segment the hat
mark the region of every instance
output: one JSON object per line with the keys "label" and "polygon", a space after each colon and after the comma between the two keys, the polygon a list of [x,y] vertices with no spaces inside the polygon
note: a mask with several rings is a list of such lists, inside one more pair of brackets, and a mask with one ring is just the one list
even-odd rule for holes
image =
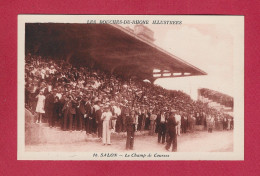
{"label": "hat", "polygon": [[109,107],[110,106],[106,105],[102,108],[107,109],[109,109]]}

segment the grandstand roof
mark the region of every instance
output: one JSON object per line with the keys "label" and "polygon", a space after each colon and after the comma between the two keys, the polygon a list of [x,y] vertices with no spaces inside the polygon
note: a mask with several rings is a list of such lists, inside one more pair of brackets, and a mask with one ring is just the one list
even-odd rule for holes
{"label": "grandstand roof", "polygon": [[[44,55],[48,55],[61,57],[70,61],[71,63],[83,65],[95,65],[105,70],[118,74],[126,76],[134,76],[140,79],[145,80],[143,79],[156,80],[153,76],[153,70],[156,69],[162,70],[160,77],[172,77],[202,75],[206,75],[206,73],[198,68],[173,55],[152,43],[136,35],[132,32],[118,25],[102,24],[73,24],[51,23],[26,23],[26,49]],[[182,73],[177,75],[172,73]],[[163,74],[168,72],[171,74]]]}

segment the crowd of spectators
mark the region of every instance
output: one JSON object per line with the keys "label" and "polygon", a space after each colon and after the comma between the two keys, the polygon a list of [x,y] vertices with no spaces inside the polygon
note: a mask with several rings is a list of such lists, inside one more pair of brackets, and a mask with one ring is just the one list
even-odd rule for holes
{"label": "crowd of spectators", "polygon": [[104,107],[109,107],[111,111],[116,118],[112,121],[113,132],[126,132],[126,125],[125,118],[134,109],[136,117],[136,131],[142,131],[149,130],[151,135],[158,132],[159,128],[158,115],[165,113],[167,118],[167,113],[174,110],[180,117],[179,134],[194,130],[194,125],[202,125],[206,129],[214,127],[216,129],[233,129],[233,119],[223,113],[209,107],[201,102],[192,100],[188,95],[180,91],[167,90],[159,86],[138,80],[121,78],[121,76],[112,74],[93,68],[83,67],[76,67],[67,62],[56,58],[44,57],[28,54],[25,59],[26,60],[25,69],[25,100],[26,108],[33,113],[37,113],[37,118],[34,123],[40,123],[44,122],[49,123],[49,127],[61,127],[62,130],[67,130],[71,131],[75,130],[86,131],[87,134],[93,134],[97,133],[102,134],[99,127],[102,122],[100,117]]}

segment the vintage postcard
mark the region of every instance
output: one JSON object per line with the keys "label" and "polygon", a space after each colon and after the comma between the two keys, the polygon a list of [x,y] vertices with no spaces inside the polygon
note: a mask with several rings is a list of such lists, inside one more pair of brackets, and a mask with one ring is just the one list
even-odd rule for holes
{"label": "vintage postcard", "polygon": [[244,16],[184,15],[18,15],[18,24],[18,139],[17,160],[199,160],[244,160]]}

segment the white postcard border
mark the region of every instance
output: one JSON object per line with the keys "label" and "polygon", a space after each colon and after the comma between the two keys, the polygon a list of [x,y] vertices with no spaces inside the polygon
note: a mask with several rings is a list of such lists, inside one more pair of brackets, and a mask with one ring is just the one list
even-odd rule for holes
{"label": "white postcard border", "polygon": [[[202,15],[18,15],[18,64],[17,68],[18,72],[18,92],[17,129],[17,159],[20,160],[244,160],[244,16],[224,16]],[[234,126],[234,152],[178,152],[174,153],[166,152],[157,152],[161,155],[170,155],[170,157],[154,157],[154,153],[151,152],[152,156],[143,158],[137,157],[132,157],[128,158],[124,157],[115,157],[111,158],[107,157],[101,158],[94,158],[93,156],[94,152],[25,152],[25,128],[24,91],[25,79],[24,81],[25,60],[24,62],[25,54],[25,23],[37,23],[35,22],[44,23],[48,22],[59,23],[86,23],[87,19],[106,20],[112,19],[147,20],[181,20],[185,23],[196,24],[196,23],[203,24],[215,23],[222,24],[232,24],[237,25],[239,30],[235,32],[237,36],[234,41],[234,57],[233,61],[234,71],[234,115],[235,119]],[[117,155],[124,155],[130,152],[118,152]],[[133,152],[130,153],[144,154],[148,155],[150,153],[138,152]]]}

